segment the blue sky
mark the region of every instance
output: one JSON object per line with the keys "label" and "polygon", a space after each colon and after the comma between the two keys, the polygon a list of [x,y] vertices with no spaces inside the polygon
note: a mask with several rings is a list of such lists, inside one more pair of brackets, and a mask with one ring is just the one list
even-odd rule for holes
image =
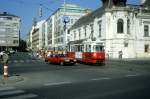
{"label": "blue sky", "polygon": [[[39,20],[46,19],[62,4],[64,0],[0,0],[0,12],[8,12],[12,14],[14,14],[20,17],[21,19],[21,37],[22,39],[26,39],[27,34],[30,30],[32,25],[32,21],[33,17],[35,17]],[[66,3],[70,3],[79,5],[84,8],[90,8],[94,10],[100,7],[101,5],[101,4],[100,0],[66,0]],[[40,4],[44,5],[43,6],[43,17],[41,18],[39,18],[38,13],[38,9]],[[139,4],[139,0],[128,0],[128,3],[133,4]]]}

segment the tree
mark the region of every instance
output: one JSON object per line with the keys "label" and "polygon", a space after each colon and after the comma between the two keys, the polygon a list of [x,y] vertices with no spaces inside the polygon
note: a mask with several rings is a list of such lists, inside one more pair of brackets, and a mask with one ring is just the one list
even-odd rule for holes
{"label": "tree", "polygon": [[27,46],[26,41],[25,41],[21,39],[20,40],[20,41],[18,49],[20,51],[26,51]]}

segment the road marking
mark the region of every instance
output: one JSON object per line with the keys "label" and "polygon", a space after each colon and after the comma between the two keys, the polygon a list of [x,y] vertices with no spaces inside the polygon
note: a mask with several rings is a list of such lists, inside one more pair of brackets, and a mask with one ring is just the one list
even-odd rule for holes
{"label": "road marking", "polygon": [[73,82],[66,81],[64,82],[52,83],[48,83],[44,84],[44,86],[48,86],[59,85],[67,84],[71,84]]}
{"label": "road marking", "polygon": [[112,79],[107,77],[103,77],[101,78],[94,78],[90,80],[107,80]]}
{"label": "road marking", "polygon": [[1,91],[0,96],[4,96],[8,95],[19,94],[24,93],[24,91],[22,90],[12,90],[14,91],[10,91],[2,92]]}
{"label": "road marking", "polygon": [[130,75],[125,75],[125,77],[135,77],[141,75],[139,74],[128,74]]}
{"label": "road marking", "polygon": [[25,62],[23,61],[25,60],[20,60],[21,63]]}
{"label": "road marking", "polygon": [[15,96],[6,98],[2,98],[5,99],[25,99],[38,97],[38,95],[32,94],[24,94],[26,95]]}
{"label": "road marking", "polygon": [[32,60],[30,61],[35,62],[37,60]]}
{"label": "road marking", "polygon": [[5,91],[15,89],[14,87],[2,87],[4,88],[0,88],[0,91]]}
{"label": "road marking", "polygon": [[31,62],[29,61],[31,60],[26,60],[27,63]]}
{"label": "road marking", "polygon": [[15,60],[14,59],[14,63],[17,63],[19,61]]}

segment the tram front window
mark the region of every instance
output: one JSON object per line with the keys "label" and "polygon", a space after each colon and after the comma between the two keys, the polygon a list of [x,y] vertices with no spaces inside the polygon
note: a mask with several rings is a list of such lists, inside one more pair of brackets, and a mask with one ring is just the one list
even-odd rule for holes
{"label": "tram front window", "polygon": [[94,51],[104,51],[104,47],[102,46],[96,45],[92,48],[94,48]]}

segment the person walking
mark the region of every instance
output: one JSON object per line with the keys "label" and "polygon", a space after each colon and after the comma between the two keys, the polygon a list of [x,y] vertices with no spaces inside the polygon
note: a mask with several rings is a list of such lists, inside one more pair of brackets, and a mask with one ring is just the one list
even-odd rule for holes
{"label": "person walking", "polygon": [[122,59],[123,53],[122,51],[119,51],[119,59]]}
{"label": "person walking", "polygon": [[7,65],[8,63],[9,57],[7,53],[6,55],[5,51],[2,55],[2,60],[4,65]]}

